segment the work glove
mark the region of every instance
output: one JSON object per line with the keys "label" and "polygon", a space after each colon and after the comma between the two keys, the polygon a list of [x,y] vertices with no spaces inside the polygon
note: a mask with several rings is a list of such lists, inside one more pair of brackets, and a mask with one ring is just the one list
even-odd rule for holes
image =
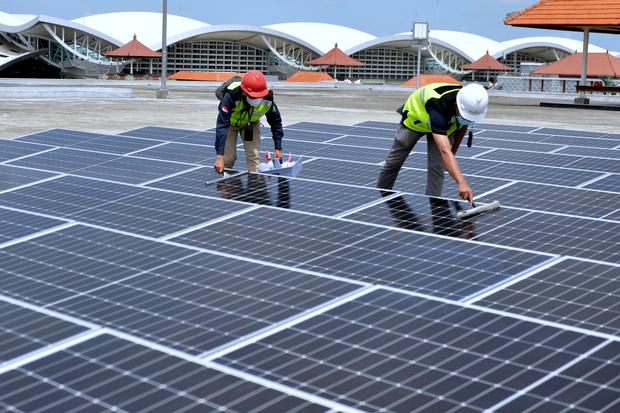
{"label": "work glove", "polygon": [[279,149],[275,149],[274,152],[274,157],[280,160],[282,160],[282,151]]}

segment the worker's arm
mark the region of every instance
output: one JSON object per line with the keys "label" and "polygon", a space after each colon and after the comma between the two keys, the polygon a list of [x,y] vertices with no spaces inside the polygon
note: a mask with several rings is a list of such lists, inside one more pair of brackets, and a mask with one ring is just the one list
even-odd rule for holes
{"label": "worker's arm", "polygon": [[451,149],[453,154],[456,155],[456,154],[465,135],[467,131],[467,127],[463,127],[463,128],[457,131],[454,136],[454,141]]}
{"label": "worker's arm", "polygon": [[270,110],[266,113],[266,119],[270,126],[273,140],[274,142],[274,156],[279,159],[282,159],[282,139],[284,134],[283,132],[282,119],[279,110],[277,106],[273,100],[273,95],[271,90],[267,98],[272,100],[272,106]]}
{"label": "worker's arm", "polygon": [[218,107],[218,115],[216,125],[216,133],[215,142],[216,158],[214,163],[214,167],[217,173],[223,173],[224,167],[224,157],[225,145],[230,123],[231,111],[235,108],[235,103],[230,94],[229,93],[225,93]]}
{"label": "worker's arm", "polygon": [[454,179],[458,186],[459,196],[473,204],[474,200],[473,192],[463,175],[456,159],[452,151],[452,148],[448,136],[435,133],[433,133],[432,136],[437,146],[446,170],[449,172],[450,176]]}

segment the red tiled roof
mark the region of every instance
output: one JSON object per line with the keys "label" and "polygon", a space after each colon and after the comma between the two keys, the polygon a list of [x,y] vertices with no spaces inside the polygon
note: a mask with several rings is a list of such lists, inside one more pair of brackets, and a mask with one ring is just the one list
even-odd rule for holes
{"label": "red tiled roof", "polygon": [[179,80],[211,81],[225,81],[229,79],[234,76],[242,76],[238,73],[224,72],[209,72],[187,71],[180,71],[168,77],[168,79]]}
{"label": "red tiled roof", "polygon": [[[592,77],[605,76],[620,77],[620,59],[608,53],[588,53],[587,76],[594,76]],[[582,57],[582,53],[575,53],[553,63],[532,72],[534,74],[541,74],[567,76],[580,76],[581,72]]]}
{"label": "red tiled roof", "polygon": [[620,0],[541,0],[531,6],[521,11],[508,15],[504,21],[505,24],[515,26],[578,31],[582,31],[584,27],[590,27],[590,32],[609,33],[620,33]]}
{"label": "red tiled roof", "polygon": [[317,72],[299,71],[287,79],[287,82],[311,82],[328,81],[332,81],[335,79],[326,72]]}
{"label": "red tiled roof", "polygon": [[308,65],[329,66],[364,66],[364,63],[358,61],[350,57],[343,52],[336,44],[335,47],[322,56],[307,63]]}
{"label": "red tiled roof", "polygon": [[121,47],[106,53],[105,52],[106,56],[111,57],[121,57],[125,58],[130,57],[138,58],[157,57],[162,57],[161,53],[152,50],[137,40],[137,37],[134,33],[133,39],[129,42]]}
{"label": "red tiled roof", "polygon": [[[420,76],[420,86],[422,87],[432,83],[443,83],[462,84],[450,75],[432,75],[424,74]],[[416,87],[417,79],[416,75],[414,77],[408,80],[401,85],[406,86]]]}
{"label": "red tiled roof", "polygon": [[469,64],[463,65],[463,69],[468,70],[484,70],[507,71],[513,70],[508,66],[501,63],[491,56],[488,51],[485,55],[476,61]]}

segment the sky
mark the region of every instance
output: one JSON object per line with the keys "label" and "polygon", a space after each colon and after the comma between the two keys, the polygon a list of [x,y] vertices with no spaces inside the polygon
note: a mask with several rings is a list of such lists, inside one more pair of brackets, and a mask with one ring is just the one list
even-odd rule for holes
{"label": "sky", "polygon": [[[582,33],[518,28],[504,25],[503,20],[507,13],[521,10],[533,4],[537,0],[387,0],[381,1],[359,0],[234,0],[229,3],[215,0],[168,0],[168,12],[212,24],[235,24],[264,25],[289,22],[319,22],[348,26],[380,37],[410,31],[413,21],[427,21],[432,29],[463,31],[501,41],[530,36],[554,36],[582,40]],[[123,11],[144,11],[161,12],[163,0],[0,0],[0,11],[7,13],[38,14],[70,19],[96,14]],[[590,42],[608,50],[620,51],[620,35],[591,34]],[[224,7],[227,3],[235,7]]]}

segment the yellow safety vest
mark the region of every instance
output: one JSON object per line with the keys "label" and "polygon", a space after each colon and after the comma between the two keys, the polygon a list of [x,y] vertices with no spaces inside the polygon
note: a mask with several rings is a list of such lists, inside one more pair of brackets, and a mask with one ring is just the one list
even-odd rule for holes
{"label": "yellow safety vest", "polygon": [[[263,116],[272,108],[273,102],[268,100],[263,100],[260,104],[255,107],[249,105],[243,100],[237,101],[235,107],[231,113],[230,120],[230,125],[236,127],[242,127],[259,122],[260,118]],[[226,90],[231,91],[240,86],[241,82],[232,82]]]}
{"label": "yellow safety vest", "polygon": [[[438,99],[442,97],[446,94],[453,91],[460,86],[448,83],[433,83],[418,89],[409,96],[403,107],[403,114],[406,110],[406,117],[403,123],[408,128],[417,132],[430,133],[432,132],[430,121],[430,117],[426,109],[426,103],[432,99]],[[458,124],[455,117],[450,120],[447,135],[452,136],[458,130],[463,128],[464,126]],[[456,88],[452,88],[442,93],[438,93],[436,89],[446,86],[453,86]]]}

